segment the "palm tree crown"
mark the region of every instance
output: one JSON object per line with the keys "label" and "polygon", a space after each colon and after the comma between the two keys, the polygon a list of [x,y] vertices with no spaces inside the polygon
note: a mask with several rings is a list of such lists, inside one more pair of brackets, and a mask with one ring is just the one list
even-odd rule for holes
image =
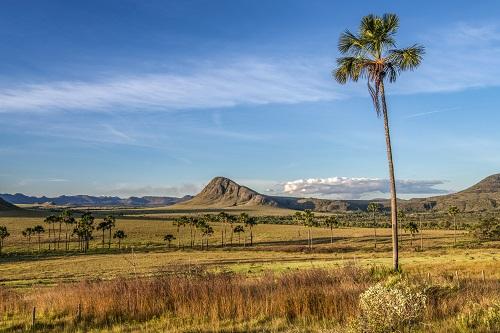
{"label": "palm tree crown", "polygon": [[363,17],[357,35],[347,30],[341,34],[338,45],[339,51],[345,56],[337,59],[337,68],[333,74],[338,83],[344,84],[351,80],[356,82],[361,78],[367,78],[368,86],[378,117],[381,113],[380,100],[384,80],[387,79],[391,82],[395,82],[399,74],[403,71],[415,69],[421,62],[425,50],[423,46],[416,44],[406,48],[398,49],[394,38],[399,26],[399,18],[394,14],[385,14],[381,17],[373,15]]}

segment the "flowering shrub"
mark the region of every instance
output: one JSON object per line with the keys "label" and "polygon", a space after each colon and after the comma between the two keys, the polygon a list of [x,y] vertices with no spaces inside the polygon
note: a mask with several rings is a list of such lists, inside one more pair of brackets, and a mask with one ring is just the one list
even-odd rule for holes
{"label": "flowering shrub", "polygon": [[364,293],[360,295],[360,305],[361,315],[358,324],[358,331],[370,333],[400,332],[405,327],[417,324],[422,320],[422,316],[426,305],[426,295],[412,287],[407,281],[400,281],[387,285],[379,283],[367,289]]}

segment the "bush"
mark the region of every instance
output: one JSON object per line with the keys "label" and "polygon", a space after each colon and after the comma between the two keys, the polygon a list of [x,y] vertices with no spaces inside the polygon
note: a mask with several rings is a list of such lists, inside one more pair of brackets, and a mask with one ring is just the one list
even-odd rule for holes
{"label": "bush", "polygon": [[426,305],[426,294],[413,287],[405,280],[386,285],[379,283],[371,287],[360,295],[360,306],[361,314],[357,324],[359,332],[370,333],[400,332],[406,327],[415,325],[421,322]]}
{"label": "bush", "polygon": [[473,229],[473,232],[476,237],[481,240],[500,240],[500,222],[497,218],[489,217],[490,218],[485,218],[481,220],[479,224]]}

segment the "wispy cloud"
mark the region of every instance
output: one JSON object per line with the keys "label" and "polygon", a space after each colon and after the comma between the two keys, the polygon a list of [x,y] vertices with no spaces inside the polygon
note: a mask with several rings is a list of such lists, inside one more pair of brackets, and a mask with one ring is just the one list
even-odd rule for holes
{"label": "wispy cloud", "polygon": [[245,60],[218,66],[211,65],[194,69],[190,74],[174,74],[170,73],[138,76],[122,76],[90,82],[71,81],[26,85],[0,90],[0,112],[21,111],[83,110],[98,111],[116,108],[129,111],[140,109],[173,110],[180,109],[227,107],[237,105],[252,104],[256,105],[275,103],[290,104],[334,99],[339,97],[326,82],[328,75],[322,80],[318,70],[311,66],[300,62],[278,63],[250,60]]}
{"label": "wispy cloud", "polygon": [[[389,194],[389,182],[387,179],[369,178],[330,177],[332,178],[318,178],[302,179],[285,182],[282,186],[282,192],[291,195],[307,196],[312,195],[325,196],[348,199],[357,199],[366,195]],[[397,180],[397,189],[399,194],[436,194],[447,193],[448,191],[435,188],[438,185],[444,184],[444,181],[438,180]]]}
{"label": "wispy cloud", "polygon": [[407,119],[423,117],[428,116],[434,114],[442,113],[459,110],[458,106],[453,108],[449,108],[445,109],[437,110],[412,114],[405,117],[403,117]]}

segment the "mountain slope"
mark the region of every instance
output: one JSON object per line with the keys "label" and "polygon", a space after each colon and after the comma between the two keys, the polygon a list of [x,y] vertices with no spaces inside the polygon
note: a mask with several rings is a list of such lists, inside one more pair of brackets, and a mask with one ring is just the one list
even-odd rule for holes
{"label": "mountain slope", "polygon": [[6,211],[19,210],[20,208],[0,198],[0,211]]}

